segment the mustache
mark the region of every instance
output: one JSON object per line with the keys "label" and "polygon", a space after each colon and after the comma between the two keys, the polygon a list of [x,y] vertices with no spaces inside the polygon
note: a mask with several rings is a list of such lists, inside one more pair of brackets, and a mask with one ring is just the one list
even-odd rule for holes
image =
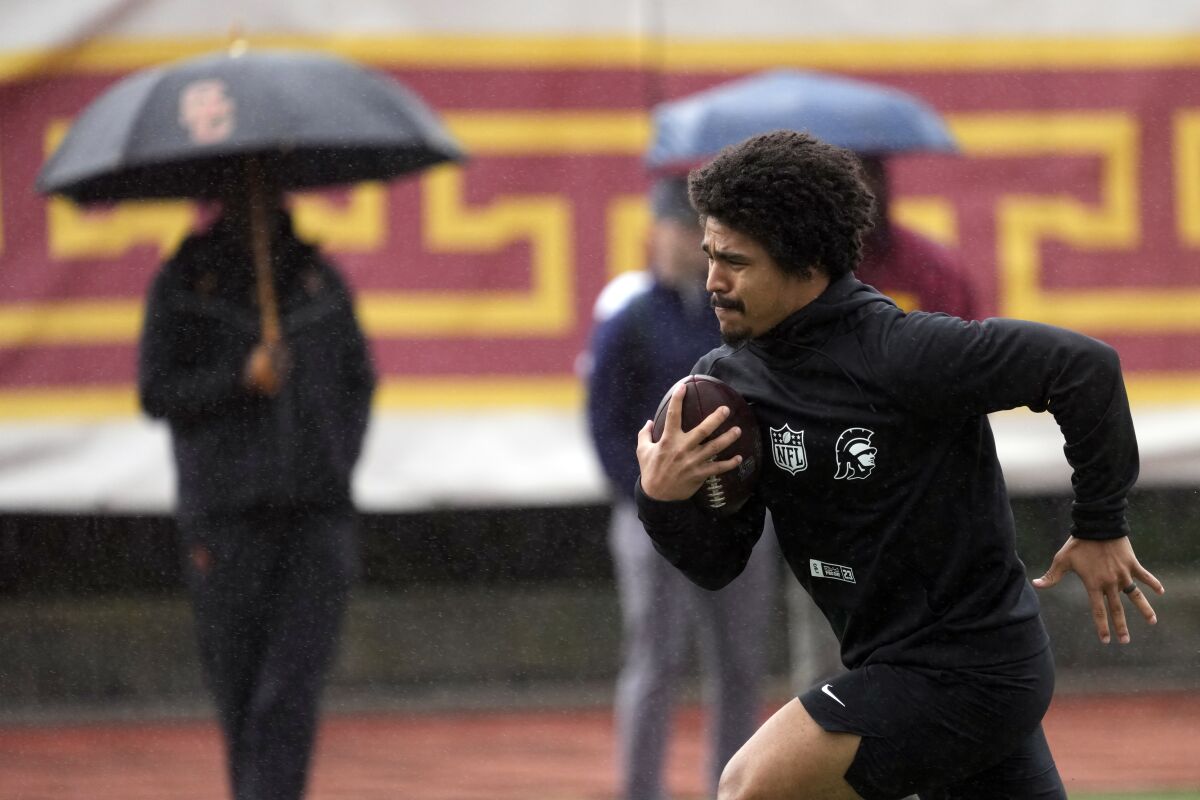
{"label": "mustache", "polygon": [[712,293],[710,297],[710,306],[713,308],[723,308],[742,312],[746,311],[742,301],[732,299],[717,293]]}

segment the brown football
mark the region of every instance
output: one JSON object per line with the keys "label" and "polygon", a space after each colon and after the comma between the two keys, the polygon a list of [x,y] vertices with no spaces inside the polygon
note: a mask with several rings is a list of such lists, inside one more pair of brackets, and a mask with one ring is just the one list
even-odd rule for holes
{"label": "brown football", "polygon": [[752,493],[761,469],[761,443],[757,421],[748,403],[737,391],[723,381],[707,375],[698,374],[688,376],[675,384],[666,394],[660,403],[653,422],[652,440],[656,442],[661,438],[665,423],[669,399],[681,382],[686,386],[686,393],[682,401],[681,416],[681,428],[685,431],[691,430],[720,406],[728,406],[731,412],[710,438],[718,436],[734,426],[742,428],[739,438],[717,456],[716,460],[725,460],[740,454],[743,460],[737,468],[709,478],[693,498],[702,507],[718,515],[732,514],[742,507]]}

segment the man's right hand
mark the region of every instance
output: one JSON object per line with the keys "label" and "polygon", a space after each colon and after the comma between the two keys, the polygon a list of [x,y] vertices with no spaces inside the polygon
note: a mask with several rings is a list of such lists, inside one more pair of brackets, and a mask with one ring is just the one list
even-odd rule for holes
{"label": "man's right hand", "polygon": [[249,354],[243,370],[243,385],[250,391],[270,397],[277,395],[285,380],[290,364],[290,355],[284,342],[260,342]]}
{"label": "man's right hand", "polygon": [[736,468],[742,461],[741,455],[723,461],[714,461],[717,455],[735,442],[741,434],[741,429],[735,426],[711,441],[705,442],[729,415],[729,407],[721,406],[690,431],[684,432],[680,426],[682,402],[687,387],[680,384],[669,400],[663,433],[658,442],[652,442],[653,419],[648,421],[638,434],[637,455],[641,472],[641,490],[650,498],[660,500],[682,500],[693,496],[707,478]]}

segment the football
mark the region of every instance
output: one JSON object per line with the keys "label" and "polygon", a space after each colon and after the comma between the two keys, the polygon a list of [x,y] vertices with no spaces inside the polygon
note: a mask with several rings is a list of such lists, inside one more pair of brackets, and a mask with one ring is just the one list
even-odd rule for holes
{"label": "football", "polygon": [[761,441],[756,418],[746,400],[731,386],[711,376],[699,374],[688,376],[675,384],[666,394],[660,403],[653,422],[652,440],[656,442],[662,437],[669,399],[681,383],[686,386],[686,393],[682,400],[681,417],[681,428],[685,431],[691,430],[720,406],[727,406],[731,413],[709,438],[713,438],[736,426],[742,428],[739,438],[717,456],[715,460],[725,460],[740,454],[743,460],[737,468],[709,478],[693,498],[700,506],[717,515],[732,514],[742,507],[752,493],[761,469]]}

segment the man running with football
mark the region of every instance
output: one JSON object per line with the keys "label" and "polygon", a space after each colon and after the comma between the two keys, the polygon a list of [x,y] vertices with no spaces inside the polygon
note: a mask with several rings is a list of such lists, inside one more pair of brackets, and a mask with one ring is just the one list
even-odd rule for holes
{"label": "man running with football", "polygon": [[[1163,592],[1162,584],[1139,563],[1129,542],[1125,500],[1138,474],[1137,445],[1117,354],[1107,344],[1065,329],[1008,318],[971,322],[942,314],[905,311],[854,277],[873,202],[854,155],[800,133],[778,131],[736,145],[690,176],[690,197],[705,223],[702,246],[709,259],[707,285],[725,344],[703,357],[692,371],[724,380],[750,402],[763,438],[763,466],[743,507],[731,515],[710,514],[690,499],[709,476],[736,469],[742,457],[714,458],[742,434],[737,426],[706,442],[729,412],[723,407],[686,433],[680,428],[682,387],[672,396],[662,437],[654,442],[649,421],[638,437],[638,512],[658,551],[698,585],[717,590],[741,572],[771,510],[780,547],[797,579],[809,591],[839,637],[846,672],[806,691],[776,712],[732,759],[720,780],[720,800],[788,798],[1062,798],[1066,795],[1040,724],[1054,689],[1053,659],[1034,590],[1051,587],[1075,571],[1087,591],[1099,640],[1129,642],[1125,602],[1151,625],[1157,621],[1147,594]],[[1031,583],[1015,550],[1014,522],[987,414],[1022,406],[1052,413],[1062,432],[1074,490],[1071,531],[1045,574]],[[774,432],[783,433],[790,451],[771,450]]]}

